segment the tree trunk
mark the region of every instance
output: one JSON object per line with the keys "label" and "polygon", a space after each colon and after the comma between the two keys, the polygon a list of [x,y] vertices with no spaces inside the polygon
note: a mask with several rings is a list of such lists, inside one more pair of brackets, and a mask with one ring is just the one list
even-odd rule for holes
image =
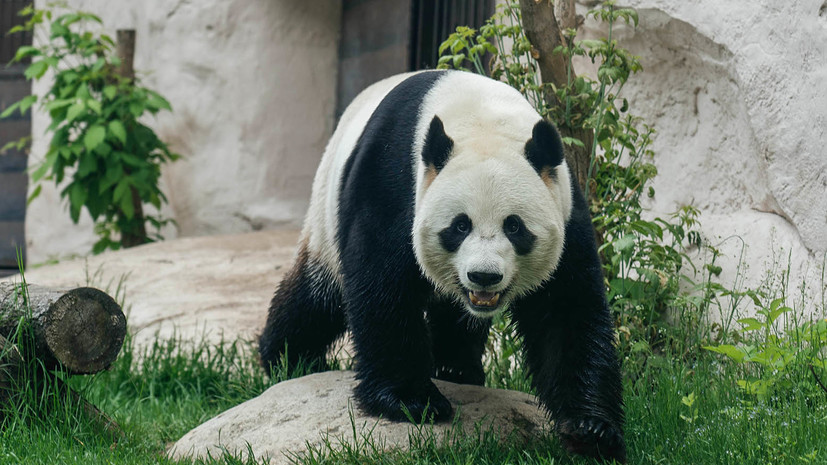
{"label": "tree trunk", "polygon": [[[551,83],[557,88],[565,87],[571,78],[572,82],[576,77],[574,70],[568,70],[568,60],[562,53],[552,53],[556,47],[565,45],[563,29],[577,27],[577,19],[574,13],[574,0],[558,0],[553,3],[549,0],[520,0],[520,5],[523,29],[533,48],[533,54],[538,63],[543,83]],[[563,128],[559,128],[562,136],[576,138],[582,141],[586,148],[581,148],[574,145],[566,146],[565,151],[566,160],[587,199],[592,198],[588,184],[588,170],[590,162],[593,139],[593,131],[584,129]],[[545,94],[546,103],[550,106],[561,106],[566,104],[560,101],[554,93],[549,90]],[[556,16],[554,3],[560,3],[557,7],[560,18]]]}
{"label": "tree trunk", "polygon": [[30,328],[33,340],[30,347],[21,347],[24,357],[35,356],[49,369],[61,365],[71,373],[82,374],[96,373],[107,368],[113,363],[121,349],[126,333],[126,319],[119,306],[111,297],[101,291],[91,288],[79,288],[67,291],[56,290],[28,284],[28,308],[19,284],[0,283],[0,335],[15,342],[15,336],[21,328]]}
{"label": "tree trunk", "polygon": [[[134,69],[135,30],[129,30],[121,29],[116,31],[117,47],[117,55],[121,62],[116,74],[134,81]],[[130,191],[134,213],[133,219],[137,228],[133,231],[122,231],[121,243],[124,248],[128,248],[144,244],[148,242],[141,199],[137,190],[134,186],[130,186]],[[127,169],[126,175],[130,174]]]}
{"label": "tree trunk", "polygon": [[595,194],[589,185],[588,178],[589,165],[591,161],[591,152],[594,135],[593,129],[575,129],[563,127],[559,128],[562,136],[576,138],[583,142],[584,147],[573,145],[565,147],[565,156],[567,164],[574,175],[587,200],[591,201]]}

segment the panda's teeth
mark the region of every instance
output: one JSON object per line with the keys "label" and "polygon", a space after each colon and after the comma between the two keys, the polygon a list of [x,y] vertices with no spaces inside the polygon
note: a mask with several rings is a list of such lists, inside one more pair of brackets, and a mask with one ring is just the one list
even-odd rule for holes
{"label": "panda's teeth", "polygon": [[491,298],[490,305],[492,306],[496,306],[498,303],[500,297],[500,293],[496,293],[492,299]]}
{"label": "panda's teeth", "polygon": [[480,291],[481,292],[473,291],[468,292],[469,299],[472,304],[478,306],[491,307],[495,307],[498,303],[500,297],[500,293],[495,293]]}

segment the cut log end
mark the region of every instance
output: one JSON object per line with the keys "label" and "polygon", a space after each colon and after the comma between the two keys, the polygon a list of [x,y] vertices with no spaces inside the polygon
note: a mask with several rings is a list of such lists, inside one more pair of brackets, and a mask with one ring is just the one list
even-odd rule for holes
{"label": "cut log end", "polygon": [[118,304],[108,294],[93,288],[78,288],[67,292],[56,301],[44,324],[45,334],[45,341],[50,351],[60,363],[72,372],[80,374],[93,373],[106,369],[113,363],[121,349],[126,332],[126,320]]}
{"label": "cut log end", "polygon": [[115,360],[123,344],[126,333],[126,320],[118,304],[104,292],[91,288],[79,288],[66,291],[28,284],[20,285],[0,283],[0,335],[12,340],[19,334],[21,324],[31,332],[30,342],[18,347],[24,355],[30,354],[42,361],[47,368],[51,369],[61,365],[70,372],[76,374],[90,374],[108,368]]}

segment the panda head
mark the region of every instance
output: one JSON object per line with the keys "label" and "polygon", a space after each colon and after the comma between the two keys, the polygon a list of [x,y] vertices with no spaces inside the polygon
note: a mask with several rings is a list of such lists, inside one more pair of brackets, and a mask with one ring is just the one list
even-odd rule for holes
{"label": "panda head", "polygon": [[456,141],[447,135],[442,120],[435,116],[429,126],[422,150],[424,173],[419,187],[413,231],[414,250],[423,273],[435,286],[438,292],[459,302],[475,317],[489,318],[506,308],[510,302],[537,289],[555,270],[562,253],[566,225],[571,209],[571,187],[559,136],[553,126],[542,119],[533,126],[530,138],[499,137],[495,134],[478,139],[460,138]]}

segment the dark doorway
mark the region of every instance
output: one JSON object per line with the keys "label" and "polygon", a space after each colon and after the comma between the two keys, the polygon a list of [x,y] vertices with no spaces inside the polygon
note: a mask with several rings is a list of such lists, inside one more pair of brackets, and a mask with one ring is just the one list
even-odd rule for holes
{"label": "dark doorway", "polygon": [[[17,252],[25,253],[24,227],[26,208],[27,182],[28,178],[26,172],[27,156],[24,151],[10,149],[0,155],[0,277],[18,272]],[[23,72],[28,63],[9,64],[19,46],[31,44],[31,33],[6,34],[9,29],[23,21],[16,13],[29,4],[31,0],[0,0],[0,112],[11,104],[30,94],[31,86],[24,77]],[[16,112],[7,118],[0,120],[0,147],[11,141],[17,140],[31,134],[31,125],[30,112],[23,116]]]}
{"label": "dark doorway", "polygon": [[465,25],[478,29],[494,12],[494,0],[343,0],[336,115],[337,119],[356,95],[369,85],[388,76],[409,71],[435,68],[439,57],[437,48],[458,26]]}
{"label": "dark doorway", "polygon": [[460,26],[468,26],[478,30],[494,12],[494,0],[413,0],[411,42],[410,70],[427,69],[432,69],[436,67],[439,57],[438,49],[440,44]]}

